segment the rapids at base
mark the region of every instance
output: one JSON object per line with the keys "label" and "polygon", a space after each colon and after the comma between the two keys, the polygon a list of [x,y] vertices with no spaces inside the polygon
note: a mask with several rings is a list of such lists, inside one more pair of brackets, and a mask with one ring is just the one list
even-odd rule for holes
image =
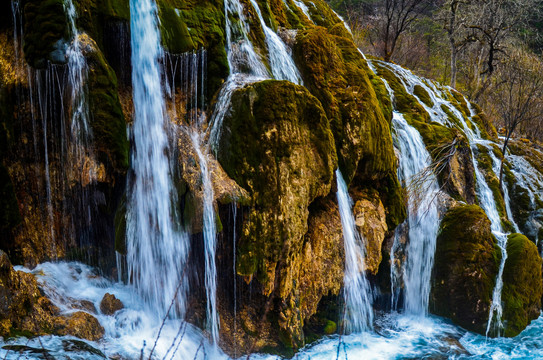
{"label": "rapids at base", "polygon": [[[143,303],[131,286],[111,282],[95,274],[91,268],[83,263],[43,263],[33,270],[46,294],[62,312],[68,313],[77,309],[71,309],[66,299],[91,301],[97,309],[104,293],[112,293],[124,303],[125,308],[110,316],[101,314],[95,315],[105,330],[104,338],[98,342],[85,341],[86,345],[72,337],[46,336],[29,339],[22,337],[0,342],[0,359],[104,359],[104,357],[116,359],[139,359],[141,355],[146,359],[154,345],[162,320],[148,316],[151,312],[143,307]],[[410,316],[394,313],[377,314],[373,331],[343,336],[333,335],[308,346],[296,355],[295,359],[419,359],[423,358],[446,359],[543,359],[543,316],[536,320],[517,337],[490,339],[466,331],[441,318]],[[181,333],[182,321],[168,319],[165,323],[153,354],[155,359],[229,359],[225,354],[211,346],[203,332],[188,324]],[[254,354],[249,358],[263,360],[280,359],[275,356]],[[19,266],[18,270],[31,272]],[[26,349],[21,354],[20,349]]]}

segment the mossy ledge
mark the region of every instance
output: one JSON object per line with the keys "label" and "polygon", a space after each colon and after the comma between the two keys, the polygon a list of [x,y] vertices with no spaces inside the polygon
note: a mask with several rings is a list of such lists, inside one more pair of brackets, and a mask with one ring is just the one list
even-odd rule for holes
{"label": "mossy ledge", "polygon": [[503,311],[504,335],[508,337],[513,337],[517,335],[529,325],[531,321],[536,319],[540,316],[541,302],[541,298],[543,294],[542,261],[538,251],[537,246],[522,234],[515,233],[508,236],[507,247],[507,258],[505,264],[503,275],[503,289],[502,293]]}
{"label": "mossy ledge", "polygon": [[490,222],[483,210],[478,205],[461,205],[448,210],[442,220],[436,246],[436,251],[432,276],[432,286],[430,300],[430,311],[437,315],[450,318],[453,322],[467,329],[484,335],[497,274],[501,258],[501,252],[493,235],[490,228]]}

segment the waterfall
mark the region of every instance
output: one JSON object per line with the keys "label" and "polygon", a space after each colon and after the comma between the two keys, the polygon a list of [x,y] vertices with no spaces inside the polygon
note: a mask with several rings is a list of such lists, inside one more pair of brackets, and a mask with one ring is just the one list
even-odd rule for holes
{"label": "waterfall", "polygon": [[[133,143],[131,159],[132,173],[127,194],[127,261],[129,278],[155,315],[162,317],[169,305],[177,295],[182,280],[181,275],[186,264],[188,238],[186,234],[180,232],[176,227],[178,223],[177,215],[172,204],[176,198],[171,176],[170,161],[171,151],[168,140],[172,133],[172,127],[165,115],[165,105],[161,81],[161,70],[159,64],[162,53],[156,6],[153,0],[130,0],[134,120],[131,132]],[[177,297],[176,313],[181,316],[184,311],[183,297]]]}
{"label": "waterfall", "polygon": [[211,335],[212,344],[218,344],[219,336],[219,321],[217,309],[216,288],[217,274],[215,258],[216,248],[216,239],[217,235],[215,213],[213,205],[214,196],[210,173],[206,156],[202,151],[202,146],[198,132],[194,131],[191,136],[194,148],[198,156],[204,193],[203,200],[203,231],[205,254],[205,284],[207,300],[206,306],[207,322],[207,327]]}
{"label": "waterfall", "polygon": [[[225,8],[227,51],[230,75],[221,89],[210,121],[209,132],[209,143],[212,150],[216,152],[222,129],[222,122],[230,107],[231,97],[236,90],[246,85],[273,77],[279,80],[288,80],[297,84],[302,84],[301,76],[292,58],[290,51],[276,33],[266,25],[258,4],[255,0],[250,1],[256,12],[265,35],[265,39],[268,50],[269,63],[272,74],[268,71],[261,58],[256,52],[249,38],[250,29],[249,24],[245,16],[242,3],[238,0],[225,0],[224,4]],[[239,22],[233,23],[229,17],[239,18]]]}
{"label": "waterfall", "polygon": [[439,191],[437,180],[433,172],[426,172],[431,162],[431,158],[418,131],[407,123],[402,114],[395,111],[393,115],[394,143],[399,151],[399,166],[398,173],[400,180],[404,182],[408,188],[408,206],[407,223],[409,231],[409,240],[406,251],[407,261],[403,269],[403,276],[405,287],[405,308],[408,313],[416,315],[426,315],[428,311],[428,303],[429,299],[431,274],[433,265],[439,221],[437,198]]}
{"label": "waterfall", "polygon": [[[394,259],[394,253],[399,247],[399,228],[396,232],[391,252],[391,301],[393,308],[397,305],[398,287],[400,277],[403,279],[405,288],[405,309],[407,313],[424,316],[428,313],[428,305],[431,286],[431,275],[433,266],[437,235],[439,227],[439,219],[437,199],[440,190],[436,176],[432,171],[428,171],[431,161],[431,157],[426,148],[419,132],[413,127],[409,125],[401,113],[394,111],[392,121],[394,146],[399,150],[399,159],[398,178],[404,183],[408,190],[407,220],[400,227],[407,226],[409,242],[406,249],[406,263],[400,276]],[[382,79],[389,94],[392,103],[394,104],[394,92],[386,80]],[[370,68],[375,71],[373,64],[369,61]]]}
{"label": "waterfall", "polygon": [[337,196],[342,226],[345,251],[345,264],[344,283],[345,305],[345,331],[348,333],[354,333],[366,331],[372,328],[373,319],[372,298],[370,285],[365,275],[365,249],[364,242],[356,228],[354,218],[352,212],[352,201],[348,193],[347,186],[339,169],[336,170],[337,184]]}
{"label": "waterfall", "polygon": [[271,70],[274,78],[278,80],[287,80],[300,85],[302,82],[301,76],[292,58],[290,51],[284,43],[274,31],[268,27],[263,17],[258,3],[254,0],[250,0],[258,16],[260,23],[265,35],[265,39],[268,50],[268,57]]}

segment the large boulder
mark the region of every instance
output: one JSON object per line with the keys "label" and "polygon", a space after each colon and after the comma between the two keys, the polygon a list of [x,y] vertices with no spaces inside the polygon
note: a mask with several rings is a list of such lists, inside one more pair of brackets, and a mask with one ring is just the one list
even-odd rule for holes
{"label": "large boulder", "polygon": [[[249,281],[255,276],[262,285],[262,295],[275,296],[285,299],[295,290],[297,281],[295,272],[298,267],[297,260],[304,244],[303,238],[308,229],[309,205],[318,197],[326,196],[330,191],[337,160],[333,138],[329,123],[320,102],[303,87],[284,81],[269,80],[256,83],[237,90],[232,96],[231,110],[224,119],[221,136],[218,146],[218,159],[228,175],[249,192],[252,198],[250,213],[246,215],[238,245],[237,272]],[[304,343],[300,336],[302,323],[298,317],[294,331],[288,318],[296,314],[285,309],[297,307],[294,301],[283,305],[279,311],[288,317],[279,323],[283,329],[293,335],[295,339],[284,341],[290,346],[297,347]]]}
{"label": "large boulder", "polygon": [[437,239],[436,250],[432,275],[432,287],[430,301],[430,311],[438,315],[449,318],[457,324],[467,329],[481,334],[485,334],[495,281],[497,276],[501,257],[501,252],[491,231],[490,222],[483,210],[478,205],[462,205],[449,209],[441,222],[440,231]]}
{"label": "large boulder", "polygon": [[504,335],[510,337],[516,336],[529,325],[532,320],[536,319],[540,316],[541,302],[541,298],[543,294],[542,271],[542,260],[538,252],[537,246],[524,235],[516,233],[509,235],[507,245],[507,258],[505,264],[503,275],[503,288],[502,295]]}
{"label": "large boulder", "polygon": [[304,80],[304,85],[325,105],[325,110],[330,122],[337,150],[339,166],[348,185],[352,182],[378,191],[386,210],[388,227],[392,228],[402,222],[406,214],[401,189],[396,174],[397,167],[389,123],[383,113],[391,114],[381,104],[374,88],[378,82],[372,82],[368,74],[372,73],[366,62],[349,36],[337,35],[333,31],[320,27],[312,27],[298,33],[293,50],[294,58]]}

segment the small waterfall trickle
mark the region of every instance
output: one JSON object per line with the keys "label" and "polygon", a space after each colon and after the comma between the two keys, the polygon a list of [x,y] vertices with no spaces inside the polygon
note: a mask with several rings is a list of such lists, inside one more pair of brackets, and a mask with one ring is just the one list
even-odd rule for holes
{"label": "small waterfall trickle", "polygon": [[274,78],[278,80],[287,80],[300,85],[302,82],[301,76],[292,58],[290,51],[284,43],[274,31],[268,27],[262,15],[259,5],[256,0],[250,0],[259,18],[261,26],[264,31],[266,44],[268,49],[268,57],[271,70]]}
{"label": "small waterfall trickle", "polygon": [[364,242],[356,228],[354,218],[352,212],[352,201],[349,195],[346,184],[339,169],[336,170],[337,186],[337,196],[342,227],[345,251],[345,262],[344,283],[345,305],[344,317],[345,323],[344,327],[346,333],[356,333],[369,330],[373,327],[373,316],[371,288],[365,274],[365,247]]}
{"label": "small waterfall trickle", "polygon": [[155,315],[160,318],[164,316],[173,298],[177,300],[173,315],[184,315],[184,295],[178,296],[178,291],[185,292],[184,286],[179,286],[184,280],[181,276],[186,265],[188,241],[187,235],[177,228],[179,223],[177,214],[173,205],[176,193],[172,181],[172,171],[169,158],[172,154],[168,139],[174,136],[172,125],[167,119],[165,112],[165,102],[161,82],[161,70],[159,62],[163,55],[158,27],[157,8],[153,0],[130,0],[134,121],[131,132],[133,146],[131,163],[132,169],[127,202],[127,261],[129,278]]}
{"label": "small waterfall trickle", "polygon": [[217,278],[216,259],[215,261],[217,234],[215,212],[213,205],[214,197],[210,171],[207,158],[202,149],[202,144],[199,133],[195,130],[191,135],[191,139],[199,161],[203,190],[203,231],[205,254],[205,284],[207,300],[206,307],[207,323],[207,327],[210,333],[213,345],[218,345],[219,335],[219,320],[217,308],[216,287],[217,289]]}

